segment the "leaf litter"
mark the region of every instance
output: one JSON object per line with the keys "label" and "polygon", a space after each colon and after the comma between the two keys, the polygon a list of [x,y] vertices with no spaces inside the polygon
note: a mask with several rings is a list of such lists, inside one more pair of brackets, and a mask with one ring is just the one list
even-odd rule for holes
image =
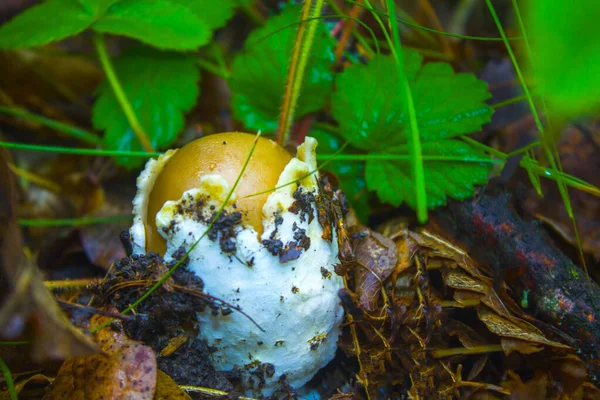
{"label": "leaf litter", "polygon": [[[531,253],[512,258],[501,255],[493,262],[475,255],[498,247],[508,236],[493,236],[502,224],[464,225],[475,229],[455,235],[462,238],[480,235],[476,243],[455,243],[438,231],[436,223],[419,229],[404,221],[389,220],[376,231],[357,224],[349,213],[344,218],[347,225],[349,250],[344,255],[344,264],[339,270],[346,272],[347,286],[339,298],[348,311],[347,329],[340,344],[342,350],[332,365],[312,385],[326,387],[331,398],[396,398],[407,394],[415,398],[509,398],[522,399],[565,398],[598,398],[598,392],[593,384],[594,366],[589,349],[581,344],[596,337],[576,324],[581,333],[579,338],[561,331],[569,311],[583,309],[579,320],[596,316],[585,313],[586,299],[575,296],[583,286],[570,286],[576,293],[549,293],[557,301],[544,305],[554,312],[549,315],[539,314],[541,290],[535,291],[523,276],[523,258],[532,261]],[[125,391],[134,398],[149,398],[149,388],[155,398],[190,398],[178,385],[195,386],[200,393],[235,396],[236,371],[215,371],[209,361],[210,349],[196,339],[199,327],[193,317],[194,310],[204,308],[214,313],[230,312],[227,306],[202,291],[202,282],[191,280],[183,267],[145,302],[136,307],[134,316],[119,320],[93,334],[102,351],[94,355],[68,359],[50,391],[59,394],[62,388],[83,388],[83,384],[94,377],[108,383],[103,387],[89,386],[110,397],[119,390],[110,379],[116,374],[124,377]],[[110,270],[102,283],[92,282],[81,292],[57,294],[63,305],[67,299],[109,315],[126,308],[162,276],[169,267],[156,254],[145,258],[121,257],[124,251],[113,241],[109,243],[91,229],[81,227],[79,246],[83,246],[90,260]],[[371,161],[350,164],[335,160],[333,164],[342,186],[351,189],[349,198],[364,222],[369,214],[366,205],[373,204],[375,212],[385,215],[367,195],[368,189],[380,192],[380,199],[395,204],[412,203],[405,186],[371,168],[370,176],[364,166],[379,166]],[[483,111],[464,123],[475,124],[468,128],[445,125],[436,132],[437,121],[419,129],[431,135],[433,146],[427,150],[430,156],[469,155],[476,161],[488,156],[468,146],[458,148],[453,135],[472,132],[488,121],[491,111],[483,102],[487,93],[475,84],[469,100]],[[16,281],[44,295],[30,293],[26,306],[20,305],[14,316],[24,319],[31,308],[44,307],[42,327],[76,349],[78,339],[90,344],[89,336],[74,333],[46,289],[39,273],[30,272],[32,281]],[[30,94],[43,84],[37,83],[26,91],[10,90],[10,98],[45,115],[63,120],[61,99],[89,94],[100,77],[94,64],[82,63],[93,68],[72,81],[84,82],[84,89],[74,86],[45,88],[40,99]],[[254,82],[246,82],[233,92],[234,96],[273,85],[278,90],[266,90],[265,97],[272,101],[257,105],[253,96],[234,102],[234,113],[247,127],[259,121],[272,124],[278,113],[281,84],[272,85],[268,75],[257,88]],[[443,204],[450,198],[462,199],[474,193],[473,185],[486,181],[491,164],[476,162],[465,167],[465,174],[457,173],[454,181],[437,181],[433,175],[428,180],[433,205]],[[169,0],[177,10],[189,7],[188,22],[209,14],[201,29],[208,33],[231,17],[235,2],[228,2],[221,10],[205,9],[199,0],[189,3]],[[299,110],[308,120],[325,105],[332,88],[337,95],[347,89],[340,78],[333,87],[328,69],[316,79],[323,86],[308,87],[300,102],[316,97],[318,108],[310,102]],[[147,44],[172,49],[174,45],[195,48],[198,38],[180,42],[154,36],[150,29],[146,35],[123,25],[111,27],[110,18],[106,18],[96,29],[136,37]],[[105,212],[119,207],[121,202],[100,198],[79,185],[79,191],[73,190],[76,215]],[[183,113],[193,106],[184,101],[170,111],[178,127],[149,123],[157,144],[167,146],[183,128]],[[451,81],[444,89],[474,77],[468,74],[454,74],[447,64],[427,62],[423,68],[424,81]],[[108,146],[120,145],[111,140],[130,129],[113,98],[106,112],[117,115],[118,128],[104,120],[99,128],[118,132],[104,137]],[[282,82],[287,67],[286,58],[278,59],[277,33],[268,40],[254,46],[269,52],[279,74],[271,74]],[[27,258],[15,252],[9,239],[10,252],[2,253],[2,277],[11,276],[6,265],[23,265],[23,259],[28,260],[24,268],[34,271]],[[89,330],[102,325],[113,318],[93,316],[76,310],[71,312],[72,319]],[[2,121],[20,129],[35,130],[34,140],[43,132],[45,138],[55,139],[52,133],[28,121],[3,116]],[[332,114],[341,125],[368,114],[332,104]],[[195,86],[197,69],[178,77],[184,95],[198,97]],[[112,2],[92,1],[86,12],[100,12],[118,21],[123,6],[112,10],[97,8]],[[37,383],[43,386],[53,379],[41,375],[32,375],[17,382],[18,391]],[[162,53],[167,58],[182,59],[187,56],[162,50],[152,50],[144,67],[149,69]],[[355,154],[376,153],[389,150],[378,148],[384,142],[380,140],[371,147],[360,144],[349,151]],[[125,361],[140,354],[149,367],[144,372]],[[81,28],[72,20],[68,20],[59,35]],[[70,7],[76,3],[47,1],[50,7]],[[156,107],[162,110],[168,97],[155,96]],[[234,71],[234,79],[247,79],[239,61],[238,71]],[[64,74],[55,73],[52,82],[69,82]],[[403,172],[402,161],[383,162]],[[142,161],[122,158],[120,162],[132,167]],[[136,148],[137,144],[130,134],[124,148]],[[484,197],[475,197],[474,205],[489,205]],[[445,143],[442,130],[450,131],[452,144]],[[429,95],[440,104],[439,97],[425,90],[422,95],[427,101]],[[530,240],[540,233],[528,231],[526,223],[523,230]],[[100,253],[93,251],[104,244],[113,252]],[[22,40],[44,42],[49,38],[34,36]],[[366,80],[351,79],[349,84],[365,86]],[[505,264],[509,274],[498,273],[498,264]],[[64,163],[66,170],[79,170],[75,163]],[[101,180],[98,193],[104,193],[108,181]],[[503,223],[512,219],[493,209]],[[12,226],[5,237],[19,236]],[[341,148],[341,142],[330,147],[329,154]],[[45,216],[58,216],[50,205]],[[128,60],[124,66],[139,65],[139,60]],[[434,175],[447,164],[433,165]],[[445,153],[437,154],[436,145],[443,145]],[[83,12],[79,7],[64,18]],[[186,24],[182,24],[177,35],[185,33]],[[259,71],[265,66],[252,59]],[[26,193],[40,189],[31,184]],[[456,92],[449,89],[445,95],[451,98]],[[126,359],[117,360],[115,349]],[[593,243],[585,249],[593,255]],[[355,128],[342,130],[343,137]],[[383,100],[393,103],[393,98],[382,96]],[[126,79],[135,84],[137,75]],[[397,184],[390,191],[384,184]],[[329,57],[329,48],[319,55]],[[251,57],[251,48],[241,54]],[[569,300],[579,301],[570,309]],[[402,154],[404,149],[397,147],[393,151]],[[572,275],[572,279],[578,284],[583,281]],[[549,288],[548,281],[536,280]],[[123,60],[132,55],[124,51]],[[63,352],[61,357],[76,355]],[[422,68],[420,61],[412,66]],[[452,75],[461,75],[454,82]],[[350,362],[356,356],[358,364]],[[49,70],[47,62],[42,69]]]}

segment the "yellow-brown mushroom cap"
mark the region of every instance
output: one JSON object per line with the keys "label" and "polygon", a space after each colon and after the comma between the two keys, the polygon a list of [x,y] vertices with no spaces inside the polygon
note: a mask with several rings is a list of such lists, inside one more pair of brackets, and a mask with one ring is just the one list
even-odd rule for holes
{"label": "yellow-brown mushroom cap", "polygon": [[[146,244],[146,252],[153,251],[164,254],[166,247],[165,241],[156,230],[155,217],[166,201],[177,200],[189,189],[197,188],[201,177],[207,174],[220,174],[233,186],[253,146],[255,135],[237,132],[226,132],[207,136],[191,142],[180,149],[169,159],[157,178],[151,191],[148,203],[145,228]],[[262,208],[270,192],[245,198],[245,196],[269,190],[275,187],[282,172],[292,157],[285,149],[272,140],[260,137],[246,169],[238,185],[235,190],[238,196],[237,209],[242,212],[244,220],[254,228],[260,237],[263,231],[262,220]]]}

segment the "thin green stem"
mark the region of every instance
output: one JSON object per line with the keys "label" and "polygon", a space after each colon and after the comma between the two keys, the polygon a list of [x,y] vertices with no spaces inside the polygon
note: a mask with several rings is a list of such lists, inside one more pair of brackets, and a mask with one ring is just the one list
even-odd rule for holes
{"label": "thin green stem", "polygon": [[508,158],[507,154],[501,151],[491,147],[485,145],[467,136],[463,135],[463,136],[458,137],[463,141],[473,146],[474,147],[484,151],[495,156],[504,161],[506,161]]}
{"label": "thin green stem", "polygon": [[53,120],[24,110],[19,108],[13,107],[0,106],[0,112],[8,114],[38,123],[71,136],[82,141],[92,145],[102,145],[103,143],[102,139],[96,135],[80,128]]}
{"label": "thin green stem", "polygon": [[490,106],[494,109],[496,109],[510,105],[524,100],[528,100],[526,95],[521,95],[503,101],[498,103],[493,104]]}
{"label": "thin green stem", "polygon": [[120,82],[116,74],[107,51],[103,34],[95,32],[93,37],[95,46],[102,66],[111,87],[136,137],[144,150],[148,152],[153,152],[154,150],[152,145],[136,116],[131,104],[127,98]]}
{"label": "thin green stem", "polygon": [[10,400],[18,400],[18,398],[11,372],[8,366],[0,356],[0,369],[2,372],[4,376],[8,391],[10,398]]}
{"label": "thin green stem", "polygon": [[297,33],[287,78],[287,83],[281,112],[279,122],[279,128],[277,136],[277,142],[281,144],[287,142],[290,138],[293,121],[298,99],[302,85],[305,71],[308,61],[313,41],[319,21],[316,17],[320,16],[323,6],[324,0],[305,0],[300,24]]}
{"label": "thin green stem", "polygon": [[[571,207],[570,199],[565,186],[560,179],[557,182],[565,208],[571,219],[577,243],[580,260],[587,274],[587,266],[580,239],[579,231],[575,217]],[[556,142],[552,137],[553,130],[554,130],[547,104],[543,93],[540,97],[543,112],[546,117],[546,122],[550,130],[551,136],[550,140],[544,140],[544,148],[550,147],[553,154],[556,159],[556,167],[561,174],[563,170]],[[513,7],[525,42],[525,47],[534,76],[538,76],[533,58],[531,47],[517,0],[512,0]],[[553,158],[550,160],[552,164]]]}
{"label": "thin green stem", "polygon": [[[549,144],[550,143],[546,137],[544,128],[534,103],[529,89],[525,81],[523,74],[514,54],[512,47],[507,38],[501,23],[490,0],[485,0],[490,12],[500,34],[504,41],[508,53],[525,94],[537,127],[542,138],[543,147],[545,154],[553,169],[559,170],[554,155],[551,150]],[[570,200],[565,184],[561,181],[560,175],[556,181],[568,215],[572,220],[574,217]]]}
{"label": "thin green stem", "polygon": [[0,341],[0,346],[13,346],[24,345],[28,345],[33,343],[33,341],[29,340],[22,340],[20,341]]}
{"label": "thin green stem", "polygon": [[537,141],[532,142],[527,145],[512,152],[507,154],[507,157],[512,157],[520,154],[527,153],[535,148],[540,146],[540,144],[541,144],[539,140],[535,140]]}
{"label": "thin green stem", "polygon": [[61,154],[71,154],[91,156],[123,156],[148,158],[157,157],[164,153],[158,152],[150,152],[152,153],[142,152],[112,150],[90,149],[84,149],[78,148],[57,146],[35,145],[12,142],[8,142],[0,141],[0,147],[19,150],[23,150],[54,153]]}
{"label": "thin green stem", "polygon": [[[385,27],[385,25],[379,16],[375,11],[371,4],[368,0],[364,0],[368,7],[367,9],[371,11],[373,16],[378,23],[385,37],[385,38],[389,45],[389,49],[395,59],[397,59],[396,48],[393,41]],[[389,18],[389,15],[384,13],[385,16]],[[359,4],[361,3],[351,2],[355,4]]]}
{"label": "thin green stem", "polygon": [[[365,50],[370,57],[375,57],[376,53],[371,47],[367,39],[357,30],[355,28],[352,32],[352,34],[356,39],[360,45],[362,45]],[[340,16],[345,15],[344,13],[336,3],[334,0],[328,0],[328,5],[332,8],[334,12],[340,15]]]}
{"label": "thin green stem", "polygon": [[592,194],[595,196],[600,197],[600,188],[593,185],[580,179],[573,177],[566,173],[540,166],[537,161],[529,157],[524,157],[519,164],[528,171],[535,172],[536,176],[541,176],[554,181],[563,180],[566,185],[581,191]]}
{"label": "thin green stem", "polygon": [[19,219],[18,223],[22,226],[31,227],[50,227],[73,226],[77,226],[99,224],[103,224],[123,222],[131,221],[132,216],[128,215],[117,215],[119,216],[95,217],[69,218],[61,219]]}
{"label": "thin green stem", "polygon": [[[380,154],[341,154],[339,155],[326,153],[317,155],[317,160],[327,160],[332,158],[336,161],[356,161],[379,160],[385,161],[386,160],[395,160],[404,161],[411,160],[411,155]],[[503,164],[504,163],[500,160],[485,158],[468,158],[457,156],[431,156],[423,155],[421,159],[425,162],[432,162],[447,161],[454,162],[477,163]]]}
{"label": "thin green stem", "polygon": [[417,208],[417,218],[422,223],[426,222],[428,218],[427,209],[427,197],[425,187],[423,158],[415,107],[411,89],[405,71],[403,53],[396,17],[395,5],[394,0],[386,0],[386,2],[390,17],[389,22],[392,33],[393,43],[395,50],[394,55],[400,80],[400,88],[404,93],[406,101],[406,110],[409,117],[409,127],[407,139],[409,145],[413,178],[415,186],[414,190]]}
{"label": "thin green stem", "polygon": [[217,76],[219,76],[225,79],[230,79],[230,72],[226,69],[220,67],[220,66],[213,63],[205,59],[201,58],[197,58],[196,61],[199,67]]}
{"label": "thin green stem", "polygon": [[[463,35],[449,33],[444,31],[440,31],[432,28],[428,28],[409,21],[403,19],[395,18],[396,21],[403,24],[414,28],[433,33],[450,37],[467,40],[488,41],[501,41],[505,40],[501,37],[483,37]],[[345,0],[349,3],[358,5],[365,8],[371,12],[382,15],[389,18],[389,16],[387,13],[377,10],[370,6],[363,5],[355,1],[351,0]],[[507,38],[510,40],[521,40],[524,38],[521,36]]]}

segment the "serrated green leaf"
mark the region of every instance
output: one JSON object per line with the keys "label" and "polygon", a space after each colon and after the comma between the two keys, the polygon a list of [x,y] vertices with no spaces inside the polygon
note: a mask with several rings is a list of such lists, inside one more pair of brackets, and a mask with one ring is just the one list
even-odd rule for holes
{"label": "serrated green leaf", "polygon": [[[407,119],[403,112],[405,98],[394,89],[400,87],[398,74],[392,72],[398,67],[391,56],[376,56],[368,65],[354,65],[347,68],[336,80],[336,90],[332,96],[332,114],[339,123],[345,139],[360,149],[371,150],[407,143],[406,128]],[[422,142],[440,140],[480,130],[481,126],[490,121],[492,109],[483,102],[490,97],[486,83],[467,73],[455,74],[448,63],[430,63],[421,68],[422,57],[415,51],[404,49],[406,74],[411,88]]]}
{"label": "serrated green leaf", "polygon": [[[93,25],[93,29],[100,32],[126,36],[133,38],[162,49],[185,50],[192,50],[207,43],[211,37],[211,31],[209,27],[192,9],[189,5],[185,5],[176,0],[123,0],[110,7],[102,17]],[[197,3],[202,0],[190,0],[189,4]]]}
{"label": "serrated green leaf", "polygon": [[[244,49],[235,59],[232,66],[232,76],[230,80],[230,86],[233,92],[232,104],[235,117],[243,122],[248,129],[271,132],[277,129],[279,112],[286,83],[287,73],[301,11],[301,5],[289,7],[280,14],[269,19],[264,26],[253,31],[246,41]],[[333,50],[335,42],[321,23],[316,32],[296,113],[297,117],[319,110],[325,105],[333,83],[333,75],[331,68],[334,58]]]}
{"label": "serrated green leaf", "polygon": [[552,110],[559,115],[574,116],[600,108],[600,31],[597,26],[600,15],[600,7],[597,0],[583,0],[573,3],[563,0],[531,0],[526,27],[531,40],[533,61],[535,68],[531,73],[538,81],[540,91],[547,99]]}
{"label": "serrated green leaf", "polygon": [[48,0],[43,3],[30,8],[9,22],[0,27],[0,48],[11,48],[39,46],[75,35],[92,26],[96,31],[131,37],[160,48],[179,50],[191,50],[207,43],[210,39],[212,30],[222,26],[232,15],[236,5],[235,0],[224,0],[217,2],[209,2],[205,0]]}
{"label": "serrated green leaf", "polygon": [[[124,91],[154,148],[163,148],[171,144],[184,125],[184,112],[189,111],[196,101],[198,93],[199,72],[192,57],[176,53],[160,51],[148,48],[140,48],[132,50],[114,61],[114,67],[123,87]],[[93,108],[93,123],[95,128],[105,130],[105,144],[108,149],[131,151],[138,151],[142,150],[110,86],[105,82],[98,88],[98,98]],[[139,166],[144,160],[122,157],[117,160],[122,165],[132,168]]]}
{"label": "serrated green leaf", "polygon": [[[422,152],[424,160],[425,187],[427,195],[427,208],[434,208],[445,204],[448,196],[459,201],[472,196],[474,192],[474,185],[485,183],[492,168],[491,159],[474,147],[464,142],[456,140],[442,140],[435,142],[427,142],[422,144]],[[409,160],[404,161],[367,160],[365,174],[368,188],[377,192],[380,199],[395,206],[406,203],[412,207],[416,206]],[[408,148],[405,146],[388,149],[387,153],[408,155]],[[446,157],[442,160],[431,160],[435,157]]]}
{"label": "serrated green leaf", "polygon": [[95,15],[88,13],[77,0],[48,0],[26,10],[4,25],[0,26],[0,48],[6,49],[39,46],[77,34],[86,29],[94,21]]}
{"label": "serrated green leaf", "polygon": [[[323,165],[324,170],[332,172],[338,177],[339,185],[359,219],[366,223],[371,210],[364,174],[365,163],[360,161],[339,161],[333,160],[324,165],[325,160],[321,160],[319,165]],[[313,137],[318,141],[317,154],[334,154],[339,150],[342,144],[339,138],[329,133],[319,129],[313,129],[309,135]]]}

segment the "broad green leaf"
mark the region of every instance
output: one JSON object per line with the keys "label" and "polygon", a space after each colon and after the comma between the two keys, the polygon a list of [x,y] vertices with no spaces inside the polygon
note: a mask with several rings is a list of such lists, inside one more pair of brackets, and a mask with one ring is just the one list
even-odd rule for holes
{"label": "broad green leaf", "polygon": [[[362,161],[330,161],[325,165],[326,159],[320,159],[318,164],[328,171],[333,172],[338,178],[340,187],[344,192],[349,202],[359,219],[366,223],[371,209],[369,203],[369,194],[367,190],[364,174],[365,163]],[[334,154],[339,150],[342,144],[339,138],[329,133],[319,129],[314,129],[308,134],[318,140],[317,155],[328,154]]]}
{"label": "broad green leaf", "polygon": [[[376,56],[368,65],[354,65],[347,68],[336,80],[336,90],[332,96],[332,114],[339,124],[345,138],[358,148],[365,150],[372,150],[407,143],[406,130],[407,118],[404,114],[404,97],[394,89],[400,87],[398,74],[393,72],[397,67],[392,56]],[[475,78],[473,74],[463,73],[455,74],[448,63],[430,63],[420,68],[422,58],[416,51],[404,49],[405,69],[412,92],[422,142],[440,140],[480,130],[481,126],[490,121],[492,109],[483,102],[490,97],[486,83]]]}
{"label": "broad green leaf", "polygon": [[191,50],[207,43],[210,39],[212,30],[223,26],[232,15],[237,4],[235,0],[208,1],[204,0],[48,0],[27,10],[9,22],[0,27],[0,48],[10,48],[38,46],[63,39],[77,34],[91,26],[97,31],[131,37],[160,48],[179,50]]}
{"label": "broad green leaf", "polygon": [[[184,125],[184,113],[192,108],[198,95],[198,84],[200,76],[193,57],[171,52],[164,52],[148,48],[137,48],[113,61],[115,69],[125,93],[154,148],[163,148],[171,144]],[[98,98],[93,108],[93,123],[95,128],[105,130],[105,144],[108,149],[135,151],[142,150],[110,86],[105,82],[98,88]],[[123,157],[118,159],[119,163],[130,168],[136,167],[144,163],[141,159]]]}
{"label": "broad green leaf", "polygon": [[538,80],[540,92],[544,95],[553,111],[559,115],[574,116],[600,108],[600,31],[597,24],[600,19],[600,6],[597,0],[581,0],[574,3],[564,0],[531,0],[525,27],[531,40],[533,61],[535,68],[530,74]]}
{"label": "broad green leaf", "polygon": [[47,0],[26,10],[7,23],[0,26],[0,48],[24,48],[43,45],[51,42],[60,40],[77,34],[84,30],[93,23],[95,15],[88,13],[77,0]]}
{"label": "broad green leaf", "polygon": [[[93,25],[93,29],[100,32],[128,36],[162,49],[185,50],[191,50],[205,44],[210,40],[211,31],[208,25],[194,12],[190,6],[176,0],[122,0],[110,7],[102,17]],[[189,4],[197,3],[201,0],[190,0]]]}
{"label": "broad green leaf", "polygon": [[[464,142],[457,140],[443,140],[435,142],[427,142],[422,144],[422,152],[424,159],[425,187],[427,195],[427,208],[434,208],[445,204],[447,196],[459,200],[467,198],[473,195],[474,189],[473,185],[486,183],[493,165],[489,157],[477,149]],[[380,199],[395,206],[405,203],[414,208],[416,204],[412,182],[408,146],[387,149],[386,153],[397,155],[406,154],[407,160],[376,160],[372,159],[367,161],[365,173],[368,188],[377,192]],[[446,157],[446,160],[430,160],[434,157]]]}
{"label": "broad green leaf", "polygon": [[204,22],[205,26],[211,29],[216,29],[225,25],[226,21],[230,19],[233,15],[234,10],[238,4],[236,0],[221,0],[217,1],[195,0],[170,0],[176,3],[186,6],[200,18]]}
{"label": "broad green leaf", "polygon": [[85,12],[96,17],[100,17],[102,15],[114,4],[122,0],[78,0]]}
{"label": "broad green leaf", "polygon": [[[286,83],[288,67],[301,14],[301,5],[286,8],[281,14],[270,18],[264,26],[253,31],[245,42],[244,50],[233,61],[230,85],[233,92],[232,103],[235,117],[243,122],[248,129],[270,132],[277,130],[279,112]],[[333,82],[332,64],[334,60],[333,50],[335,42],[321,23],[316,32],[296,113],[297,117],[319,110],[326,104]]]}

